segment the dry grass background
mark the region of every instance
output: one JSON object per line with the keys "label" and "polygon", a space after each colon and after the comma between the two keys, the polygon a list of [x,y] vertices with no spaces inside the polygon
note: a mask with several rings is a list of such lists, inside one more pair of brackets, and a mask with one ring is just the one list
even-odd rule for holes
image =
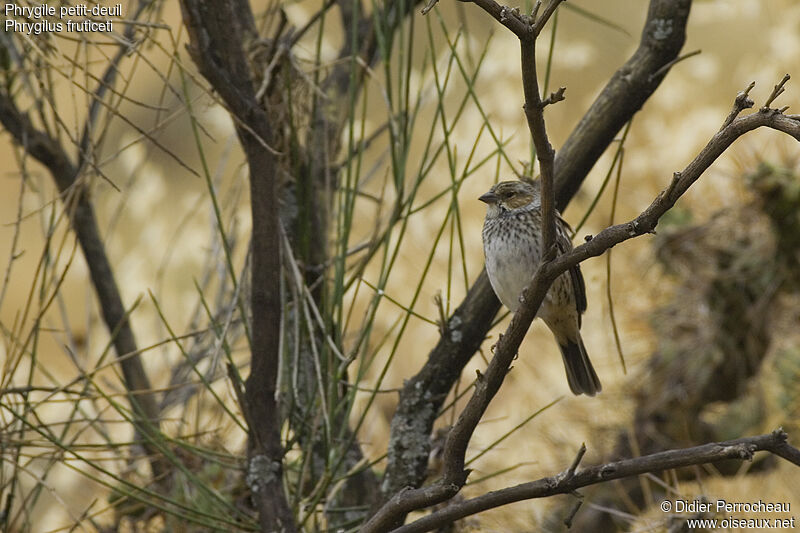
{"label": "dry grass background", "polygon": [[[583,264],[590,305],[581,331],[605,388],[596,399],[570,396],[556,345],[542,324],[534,325],[505,384],[476,433],[468,458],[557,397],[562,399],[473,464],[475,479],[518,463],[519,468],[466,489],[468,495],[557,472],[569,464],[582,441],[590,448],[584,463],[593,463],[611,450],[618,428],[629,423],[633,407],[629,393],[654,345],[647,314],[669,286],[653,259],[651,238],[641,238],[614,249],[612,279],[614,305],[627,364],[624,375],[614,343],[605,292],[605,260],[599,257]],[[634,121],[627,143],[616,221],[637,215],[718,129],[736,93],[754,79],[756,101],[763,100],[785,72],[800,76],[800,5],[794,0],[715,0],[694,3],[684,52],[701,49],[702,54],[678,64]],[[105,151],[113,156],[104,168],[123,192],[97,184],[99,217],[126,304],[143,297],[132,319],[141,347],[154,344],[165,338],[146,291],[159,293],[168,320],[183,326],[197,296],[191,279],[202,276],[212,233],[204,184],[159,151],[140,143],[121,151],[134,137],[127,128],[113,125]],[[545,118],[556,151],[612,72],[635,50],[646,7],[645,1],[615,0],[600,2],[570,1],[618,24],[627,34],[562,9],[550,87],[567,86],[567,101],[548,108]],[[477,54],[491,35],[488,54],[476,86],[481,104],[514,158],[528,159],[528,135],[522,111],[517,41],[473,6],[465,6],[470,32],[462,44]],[[797,144],[787,137],[761,131],[738,142],[682,201],[698,221],[747,197],[740,176],[762,159],[775,160],[797,152]],[[76,372],[64,352],[63,317],[91,360],[105,344],[107,336],[96,317],[95,303],[80,256],[71,267],[61,290],[64,304],[44,317],[55,331],[40,338],[40,359],[55,376],[68,380]],[[13,324],[28,295],[43,242],[41,222],[55,194],[45,176],[24,199],[18,239],[26,253],[17,261],[0,314],[2,324]],[[480,232],[485,209],[476,199],[498,178],[511,178],[510,170],[493,162],[467,180],[459,193],[468,280],[464,280],[457,254],[446,307],[452,310],[482,267]],[[418,286],[421,264],[429,252],[449,200],[445,197],[411,220],[405,245],[384,293],[405,306],[410,300],[409,288]],[[762,477],[719,479],[682,487],[687,496],[697,493],[739,501],[789,501],[800,510],[800,483],[794,470],[783,468]],[[196,109],[214,136],[205,152],[220,180],[220,195],[240,195],[244,207],[245,174],[229,120],[223,111],[200,98]],[[79,474],[62,468],[47,480],[53,492],[42,500],[42,532],[61,525],[98,495]],[[420,367],[440,334],[435,326],[413,317],[381,387],[395,390]],[[0,250],[11,250],[20,190],[16,160],[7,135],[1,138]],[[528,502],[487,513],[481,517],[481,531],[536,531],[552,502]],[[360,435],[367,453],[376,457],[385,451],[396,394],[381,394]],[[414,311],[436,321],[435,294],[448,294],[448,248],[445,241],[437,250]],[[181,116],[156,134],[159,141],[195,167],[197,150],[188,138],[186,116]],[[582,217],[611,163],[608,154],[601,159],[564,215],[573,225]],[[476,110],[470,109],[452,137],[462,167],[482,122]],[[147,351],[143,359],[157,387],[165,385],[163,379],[177,355],[167,347]],[[162,90],[162,81],[143,68],[129,92],[134,98],[152,102]],[[593,234],[608,224],[611,205],[608,193],[578,235]],[[420,193],[421,198],[431,197],[450,183],[444,161]],[[389,332],[397,317],[397,307],[383,304],[375,327]],[[172,35],[182,37],[177,3],[168,3],[164,14]],[[800,109],[800,81],[792,81],[781,102]],[[365,201],[356,211],[364,218],[364,235],[371,231],[375,208]],[[381,182],[386,165],[381,145],[369,152]],[[238,219],[238,238],[247,236],[249,222],[246,210],[228,213]],[[458,25],[456,10],[445,0],[439,7],[448,24]],[[464,373],[464,387],[485,363],[478,356]],[[229,431],[226,445],[234,449],[242,443],[244,435]],[[484,355],[508,322],[506,318],[484,344]],[[485,134],[476,151],[487,154],[495,147]],[[421,116],[433,115],[434,93],[429,94]],[[288,11],[301,21],[306,8],[301,2]],[[165,52],[152,49],[155,64],[168,64]],[[386,348],[380,350],[371,377],[376,379]],[[429,68],[414,75],[424,84],[431,76]],[[370,90],[380,91],[380,75],[370,81]],[[361,310],[366,286],[353,304]],[[368,268],[364,279],[374,283],[375,272]],[[178,48],[182,62],[190,63],[181,44]],[[115,374],[109,369],[106,378],[119,386]],[[650,510],[646,516],[659,520],[660,512]],[[178,105],[167,96],[164,106]],[[6,339],[0,357],[10,348]],[[453,93],[465,90],[455,83]]]}

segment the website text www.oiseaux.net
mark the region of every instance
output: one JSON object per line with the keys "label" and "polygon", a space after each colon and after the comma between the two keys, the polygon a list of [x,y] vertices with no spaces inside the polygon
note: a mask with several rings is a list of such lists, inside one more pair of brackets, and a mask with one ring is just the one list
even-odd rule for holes
{"label": "website text www.oiseaux.net", "polygon": [[[796,521],[794,516],[786,516],[791,510],[790,502],[764,502],[760,500],[753,502],[731,502],[721,499],[713,501],[699,500],[665,500],[661,502],[660,507],[663,512],[676,514],[689,513],[716,513],[719,517],[709,518],[686,518],[686,529],[704,529],[708,530],[727,529],[752,529],[757,530],[780,529],[795,529]],[[754,517],[751,515],[766,515],[774,513],[783,515],[778,517]],[[730,513],[744,513],[751,516],[741,517],[734,516]]]}

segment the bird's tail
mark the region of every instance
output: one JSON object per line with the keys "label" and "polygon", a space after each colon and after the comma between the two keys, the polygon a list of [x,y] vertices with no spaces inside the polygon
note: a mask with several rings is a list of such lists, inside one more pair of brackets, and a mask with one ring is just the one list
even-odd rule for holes
{"label": "bird's tail", "polygon": [[589,396],[593,396],[602,390],[602,386],[589,358],[581,338],[578,335],[577,342],[568,341],[564,344],[559,345],[562,353],[568,381],[571,391],[576,395],[585,394]]}

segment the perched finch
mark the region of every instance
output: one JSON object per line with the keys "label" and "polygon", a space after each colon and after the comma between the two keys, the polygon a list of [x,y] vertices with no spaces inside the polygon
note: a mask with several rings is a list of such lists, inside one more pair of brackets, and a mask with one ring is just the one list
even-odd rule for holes
{"label": "perched finch", "polygon": [[[527,181],[504,181],[496,184],[478,199],[488,204],[482,233],[487,273],[494,291],[503,305],[515,313],[520,305],[520,295],[531,279],[543,256],[541,237],[542,218],[539,182]],[[601,384],[587,354],[580,335],[581,315],[586,309],[585,285],[579,266],[576,265],[553,282],[537,314],[551,330],[561,350],[570,389],[575,395],[584,394],[592,396],[601,391]],[[556,242],[559,254],[572,250],[566,222],[556,213]]]}

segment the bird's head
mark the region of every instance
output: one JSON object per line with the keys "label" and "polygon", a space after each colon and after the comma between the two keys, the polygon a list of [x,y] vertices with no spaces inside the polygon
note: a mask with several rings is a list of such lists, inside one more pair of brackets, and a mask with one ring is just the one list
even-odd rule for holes
{"label": "bird's head", "polygon": [[537,207],[540,203],[540,198],[538,188],[535,183],[530,183],[526,181],[504,181],[496,184],[487,192],[478,198],[488,206],[487,217],[492,217],[522,209],[528,209]]}

